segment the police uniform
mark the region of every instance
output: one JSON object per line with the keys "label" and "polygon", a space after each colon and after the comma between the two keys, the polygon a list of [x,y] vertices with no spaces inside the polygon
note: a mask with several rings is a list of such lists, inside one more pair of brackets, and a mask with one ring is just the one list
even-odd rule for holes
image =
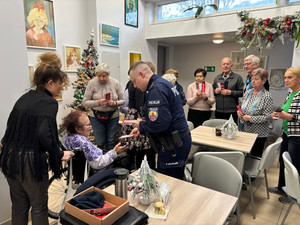
{"label": "police uniform", "polygon": [[185,162],[189,153],[191,145],[191,136],[189,131],[181,101],[180,95],[175,86],[174,86],[169,82],[155,74],[151,76],[148,85],[146,95],[146,100],[144,108],[145,114],[145,121],[141,121],[139,125],[141,133],[150,133],[158,146],[159,151],[158,154],[158,163],[157,167],[158,171],[167,175],[181,179],[183,178]]}

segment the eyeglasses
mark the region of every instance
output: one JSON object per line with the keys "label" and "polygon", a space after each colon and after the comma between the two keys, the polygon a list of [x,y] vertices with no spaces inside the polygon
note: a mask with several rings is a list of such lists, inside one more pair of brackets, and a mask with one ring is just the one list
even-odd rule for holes
{"label": "eyeglasses", "polygon": [[82,126],[92,126],[90,122],[89,124],[85,125]]}
{"label": "eyeglasses", "polygon": [[247,62],[249,63],[244,63],[244,66],[248,66],[252,64],[252,62]]}

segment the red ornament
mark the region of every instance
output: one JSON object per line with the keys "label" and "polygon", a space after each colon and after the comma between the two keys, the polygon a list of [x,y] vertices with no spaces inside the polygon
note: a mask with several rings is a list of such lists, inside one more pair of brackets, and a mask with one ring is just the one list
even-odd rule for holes
{"label": "red ornament", "polygon": [[286,23],[287,25],[291,25],[292,22],[291,21],[287,21]]}
{"label": "red ornament", "polygon": [[242,34],[246,34],[246,31],[244,30],[243,29]]}
{"label": "red ornament", "polygon": [[269,39],[267,40],[271,40],[272,38],[272,36],[270,34],[267,38]]}
{"label": "red ornament", "polygon": [[266,22],[265,21],[264,26],[268,26],[268,23]]}
{"label": "red ornament", "polygon": [[269,23],[270,22],[270,18],[266,18],[266,22]]}
{"label": "red ornament", "polygon": [[86,63],[83,65],[86,67],[89,65]]}

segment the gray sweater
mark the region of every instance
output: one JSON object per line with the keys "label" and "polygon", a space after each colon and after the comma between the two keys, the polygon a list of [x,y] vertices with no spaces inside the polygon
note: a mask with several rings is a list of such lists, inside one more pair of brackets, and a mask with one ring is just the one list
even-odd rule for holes
{"label": "gray sweater", "polygon": [[[105,84],[101,84],[98,79],[98,77],[96,77],[89,81],[84,94],[83,103],[83,105],[90,108],[90,113],[88,114],[94,118],[94,114],[92,110],[93,109],[98,111],[107,112],[116,110],[112,116],[111,118],[115,118],[119,116],[119,112],[118,107],[124,104],[125,103],[123,90],[121,88],[119,83],[116,79],[109,77],[106,83]],[[105,99],[105,95],[106,93],[110,93],[110,98],[115,101],[116,101],[117,105],[115,106],[100,106],[98,102],[98,100],[103,99]]]}

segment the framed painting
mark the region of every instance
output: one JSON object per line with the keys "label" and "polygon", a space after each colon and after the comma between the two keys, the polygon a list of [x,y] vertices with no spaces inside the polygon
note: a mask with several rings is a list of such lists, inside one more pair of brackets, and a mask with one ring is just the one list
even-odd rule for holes
{"label": "framed painting", "polygon": [[100,44],[105,45],[113,46],[115,47],[119,47],[119,28],[117,27],[112,26],[105,24],[100,24]]}
{"label": "framed painting", "polygon": [[138,0],[124,0],[125,12],[125,25],[133,26],[134,27],[138,27]]}
{"label": "framed painting", "polygon": [[141,59],[141,53],[131,52],[129,52],[129,67],[135,62],[140,61]]}
{"label": "framed painting", "polygon": [[79,47],[73,46],[69,46],[65,45],[64,47],[65,63],[65,71],[68,72],[77,72],[77,70],[80,66],[81,56],[81,48]]}
{"label": "framed painting", "polygon": [[233,66],[232,69],[235,70],[244,70],[244,64],[245,52],[243,51],[232,51],[231,53],[231,57]]}
{"label": "framed painting", "polygon": [[33,65],[28,65],[29,75],[30,88],[34,87],[33,86],[34,72],[35,72],[34,67]]}
{"label": "framed painting", "polygon": [[266,69],[267,67],[267,58],[269,57],[265,56],[258,56],[260,60],[259,67],[260,68]]}
{"label": "framed painting", "polygon": [[279,89],[285,89],[284,75],[287,69],[283,68],[272,68],[270,69],[270,73],[269,82],[270,88]]}
{"label": "framed painting", "polygon": [[56,36],[55,32],[54,11],[53,2],[49,0],[23,0],[24,2],[25,27],[27,47],[38,48],[47,48],[56,49]]}

